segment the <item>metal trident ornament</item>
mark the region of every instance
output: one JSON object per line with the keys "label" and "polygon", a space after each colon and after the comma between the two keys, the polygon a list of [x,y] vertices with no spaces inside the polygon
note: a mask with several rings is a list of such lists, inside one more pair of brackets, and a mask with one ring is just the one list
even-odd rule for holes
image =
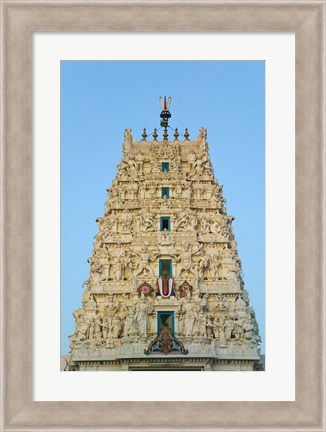
{"label": "metal trident ornament", "polygon": [[161,114],[160,115],[161,121],[160,125],[165,128],[165,133],[166,137],[163,139],[167,139],[167,133],[168,121],[171,116],[171,114],[169,111],[170,106],[171,102],[171,96],[170,98],[169,96],[167,101],[166,97],[165,95],[163,100],[163,97],[160,97],[160,102],[162,110]]}
{"label": "metal trident ornament", "polygon": [[163,100],[163,97],[160,97],[160,102],[162,110],[163,111],[169,111],[170,105],[172,100],[171,97],[168,97],[168,100],[166,100],[166,96],[165,95]]}

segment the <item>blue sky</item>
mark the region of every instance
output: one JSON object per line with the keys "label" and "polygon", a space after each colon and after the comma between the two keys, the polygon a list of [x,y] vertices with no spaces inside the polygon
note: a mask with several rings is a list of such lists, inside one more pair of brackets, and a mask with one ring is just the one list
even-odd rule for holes
{"label": "blue sky", "polygon": [[249,293],[250,303],[255,309],[263,342],[261,346],[265,352],[265,63],[261,61],[61,61],[61,353],[68,353],[68,336],[74,332],[73,311],[80,307],[83,289],[81,285],[89,277],[89,265],[86,259],[92,255],[92,246],[97,230],[96,218],[103,215],[107,192],[117,171],[116,167],[121,158],[124,128],[130,127],[135,138],[140,140],[144,126],[150,134],[155,127],[159,127],[160,104],[159,97],[166,95],[172,97],[170,126],[178,128],[181,134],[187,126],[192,140],[198,135],[200,126],[207,128],[207,135],[215,176],[224,187],[223,192],[227,202],[227,213],[235,217],[233,227],[243,268],[245,286]]}

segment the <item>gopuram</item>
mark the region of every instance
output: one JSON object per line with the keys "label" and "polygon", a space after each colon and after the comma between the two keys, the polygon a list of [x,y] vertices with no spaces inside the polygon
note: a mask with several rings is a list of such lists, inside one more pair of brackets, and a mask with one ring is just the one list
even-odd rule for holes
{"label": "gopuram", "polygon": [[[162,140],[155,129],[149,137],[145,128],[140,141],[135,140],[130,129],[125,129],[122,158],[108,194],[104,215],[98,218],[98,232],[95,238],[93,254],[88,260],[90,267],[90,276],[84,283],[85,289],[82,300],[82,307],[73,313],[76,323],[75,333],[70,337],[71,354],[69,364],[70,370],[83,371],[134,371],[138,370],[159,371],[183,370],[194,371],[254,371],[260,359],[259,350],[260,337],[254,311],[249,304],[248,292],[244,288],[241,264],[232,227],[233,216],[227,214],[222,186],[214,176],[209,154],[206,129],[201,128],[196,139],[190,141],[188,130],[182,135],[168,124],[171,115],[169,110],[171,99],[161,98],[161,118]],[[172,136],[167,135],[172,129]]]}

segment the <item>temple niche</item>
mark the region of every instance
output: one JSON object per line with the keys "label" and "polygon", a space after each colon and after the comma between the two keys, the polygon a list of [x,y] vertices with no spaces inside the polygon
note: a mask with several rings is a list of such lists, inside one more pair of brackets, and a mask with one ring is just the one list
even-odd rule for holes
{"label": "temple niche", "polygon": [[240,258],[232,228],[233,217],[227,214],[222,186],[215,177],[209,154],[206,129],[200,128],[198,136],[190,141],[188,129],[182,135],[176,128],[169,138],[168,122],[171,115],[169,109],[170,100],[162,99],[161,124],[164,136],[160,139],[155,128],[150,142],[145,129],[140,141],[135,140],[129,128],[124,131],[123,153],[116,176],[109,189],[104,215],[97,218],[98,230],[95,240],[92,257],[88,258],[91,273],[85,282],[81,308],[74,312],[76,328],[70,339],[70,369],[79,371],[98,370],[130,371],[135,370],[254,371],[260,359],[259,352],[260,337],[254,310],[250,307],[248,293],[245,289]]}

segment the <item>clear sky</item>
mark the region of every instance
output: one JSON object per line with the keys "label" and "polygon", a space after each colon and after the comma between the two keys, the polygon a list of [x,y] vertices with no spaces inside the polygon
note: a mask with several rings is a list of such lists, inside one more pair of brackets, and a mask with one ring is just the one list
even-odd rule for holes
{"label": "clear sky", "polygon": [[261,348],[265,351],[265,64],[261,61],[61,61],[61,354],[69,352],[68,336],[73,334],[75,326],[72,312],[81,306],[82,284],[89,276],[89,265],[86,259],[92,255],[93,241],[98,229],[95,219],[103,215],[107,192],[117,171],[116,167],[121,159],[124,129],[130,127],[135,138],[140,141],[143,128],[147,128],[148,133],[159,127],[160,104],[159,97],[164,95],[172,97],[170,126],[178,128],[181,134],[187,126],[192,140],[198,135],[200,126],[207,128],[207,137],[215,176],[224,187],[223,192],[227,202],[227,213],[234,216],[233,228],[243,268],[245,287],[249,291],[250,304],[254,307],[263,342]]}

